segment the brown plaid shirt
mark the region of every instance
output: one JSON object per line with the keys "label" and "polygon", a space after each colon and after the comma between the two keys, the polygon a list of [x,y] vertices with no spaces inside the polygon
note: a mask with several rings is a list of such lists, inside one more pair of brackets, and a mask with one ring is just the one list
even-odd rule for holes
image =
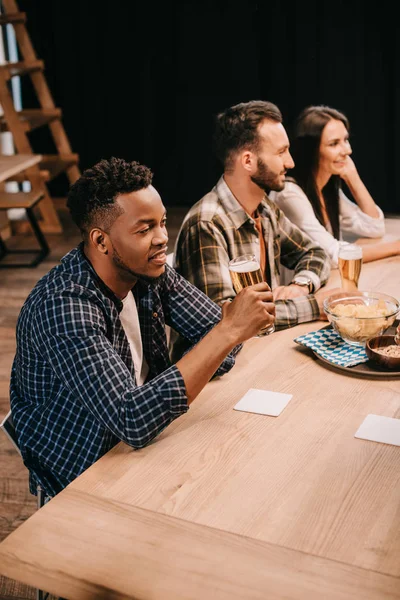
{"label": "brown plaid shirt", "polygon": [[[254,219],[249,216],[235,198],[222,176],[210,193],[205,196],[190,209],[183,222],[176,243],[174,260],[177,271],[209,296],[216,303],[220,304],[235,296],[228,268],[229,260],[243,254],[252,253],[260,260],[260,242]],[[324,250],[316,244],[284,215],[266,196],[258,208],[264,234],[270,278],[268,282],[272,289],[280,285],[280,264],[294,271],[296,275],[305,275],[311,279],[316,290],[327,281],[330,271],[330,263]],[[316,298],[312,295],[276,301],[276,329],[281,329],[320,318]]]}

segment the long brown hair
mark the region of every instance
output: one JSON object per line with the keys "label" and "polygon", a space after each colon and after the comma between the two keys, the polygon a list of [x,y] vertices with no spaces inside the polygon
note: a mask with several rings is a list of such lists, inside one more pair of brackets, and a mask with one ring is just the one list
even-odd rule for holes
{"label": "long brown hair", "polygon": [[[333,119],[341,121],[349,132],[349,123],[347,117],[337,110],[327,106],[321,105],[306,107],[300,114],[297,120],[290,150],[296,166],[290,171],[290,175],[304,191],[313,207],[314,212],[319,222],[325,226],[320,199],[317,190],[316,179],[319,163],[319,151],[322,132],[328,122]],[[328,217],[332,228],[333,234],[336,239],[340,237],[339,214],[339,191],[341,187],[341,181],[339,175],[332,175],[322,190],[322,194],[324,198]]]}

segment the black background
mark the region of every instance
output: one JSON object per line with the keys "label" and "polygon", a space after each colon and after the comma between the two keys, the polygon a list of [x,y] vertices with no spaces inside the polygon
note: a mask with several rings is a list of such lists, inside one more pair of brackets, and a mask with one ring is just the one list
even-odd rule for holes
{"label": "black background", "polygon": [[[360,173],[378,204],[388,213],[400,214],[400,184],[397,175],[400,153],[397,141],[399,137],[399,76],[400,58],[399,25],[384,3],[367,3],[355,0],[288,2],[277,1],[219,2],[109,2],[49,0],[19,0],[18,7],[27,13],[27,27],[38,57],[45,61],[45,74],[56,105],[63,109],[63,122],[73,150],[80,155],[80,169],[85,169],[101,159],[115,156],[142,162],[153,168],[154,182],[166,205],[191,205],[212,187],[221,173],[221,168],[212,155],[211,142],[214,115],[220,110],[238,102],[259,99],[269,100],[280,106],[289,135],[293,121],[302,108],[310,104],[327,104],[345,112],[350,120],[353,155]],[[30,135],[35,152],[52,152],[49,132],[38,130]],[[24,78],[23,103],[26,108],[35,106],[36,97]],[[60,178],[51,184],[57,194],[67,190],[67,181]]]}

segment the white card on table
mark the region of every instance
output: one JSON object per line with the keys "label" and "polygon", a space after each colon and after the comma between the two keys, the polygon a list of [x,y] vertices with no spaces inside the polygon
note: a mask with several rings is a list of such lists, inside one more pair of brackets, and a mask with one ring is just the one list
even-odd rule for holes
{"label": "white card on table", "polygon": [[400,446],[400,419],[379,415],[369,414],[364,420],[355,434],[356,438],[364,439],[377,442]]}
{"label": "white card on table", "polygon": [[278,416],[286,406],[292,397],[293,395],[276,392],[252,388],[250,388],[237,404],[234,406],[234,410],[236,410],[273,416]]}

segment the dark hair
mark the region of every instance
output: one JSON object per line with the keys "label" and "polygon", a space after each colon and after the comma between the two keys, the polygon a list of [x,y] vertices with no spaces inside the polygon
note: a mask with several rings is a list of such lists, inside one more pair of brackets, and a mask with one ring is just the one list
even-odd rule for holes
{"label": "dark hair", "polygon": [[[323,130],[328,122],[333,119],[342,122],[349,132],[349,123],[347,117],[336,109],[322,105],[318,106],[309,106],[302,111],[296,121],[295,130],[291,145],[291,152],[295,165],[290,174],[304,191],[313,207],[315,215],[321,224],[325,226],[320,199],[318,195],[315,177],[318,170],[320,142]],[[327,213],[331,224],[334,237],[339,239],[340,235],[339,218],[339,190],[341,186],[340,176],[332,175],[322,191],[326,206]]]}
{"label": "dark hair", "polygon": [[245,103],[241,103],[231,107],[218,114],[216,118],[214,138],[214,147],[216,155],[223,165],[225,170],[232,168],[232,163],[234,156],[242,150],[247,149],[257,152],[259,145],[259,138],[258,127],[265,119],[280,123],[282,122],[282,116],[278,107],[271,103],[266,101],[252,101]]}
{"label": "dark hair", "polygon": [[153,174],[149,168],[135,161],[127,162],[122,159],[112,157],[108,160],[104,159],[92,167],[84,171],[81,177],[70,187],[67,199],[67,204],[73,220],[85,238],[93,226],[97,226],[105,230],[109,229],[115,220],[124,211],[115,201],[119,195],[141,190],[151,185]]}

